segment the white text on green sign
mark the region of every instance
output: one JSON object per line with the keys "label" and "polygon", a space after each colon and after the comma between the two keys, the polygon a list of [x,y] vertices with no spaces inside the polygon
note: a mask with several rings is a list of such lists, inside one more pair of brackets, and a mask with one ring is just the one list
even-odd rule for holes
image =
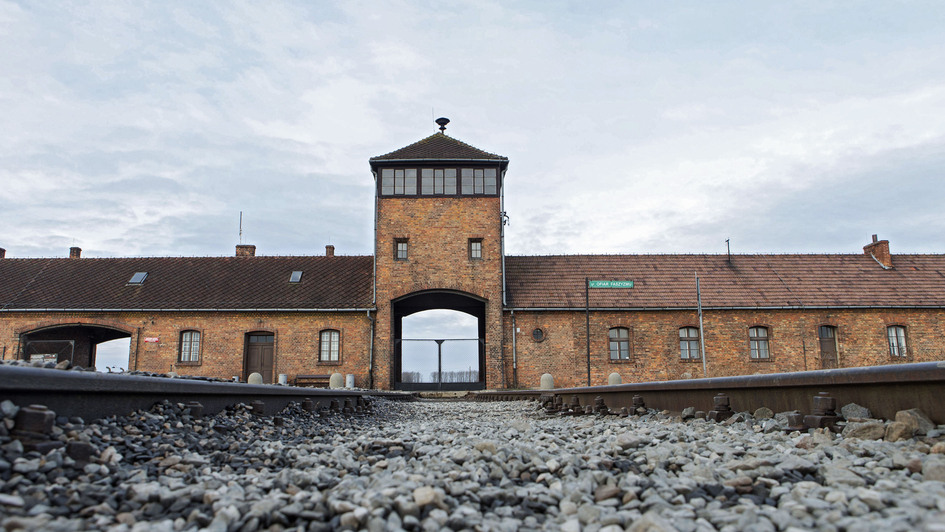
{"label": "white text on green sign", "polygon": [[632,280],[617,281],[597,280],[590,280],[588,283],[589,288],[633,288],[634,284]]}

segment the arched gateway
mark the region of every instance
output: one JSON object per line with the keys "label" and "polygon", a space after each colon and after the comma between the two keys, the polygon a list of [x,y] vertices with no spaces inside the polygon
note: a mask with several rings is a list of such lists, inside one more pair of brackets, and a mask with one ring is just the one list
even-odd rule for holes
{"label": "arched gateway", "polygon": [[90,323],[66,323],[39,327],[19,334],[21,358],[35,362],[59,362],[68,361],[77,366],[91,367],[96,365],[96,349],[98,344],[121,338],[132,337],[132,332],[119,326]]}
{"label": "arched gateway", "polygon": [[[447,290],[430,290],[398,298],[392,302],[392,308],[394,351],[392,363],[393,388],[405,390],[440,390],[444,391],[479,390],[485,388],[485,373],[486,301],[473,295]],[[477,352],[475,378],[463,379],[459,382],[445,382],[441,371],[436,372],[436,378],[426,382],[411,382],[403,378],[405,342],[412,341],[403,339],[403,318],[422,311],[442,309],[463,312],[477,319],[477,337],[458,340],[445,340],[441,337],[413,341],[435,342],[440,365],[442,368],[443,344],[447,342],[475,342]]]}
{"label": "arched gateway", "polygon": [[445,134],[446,119],[439,119],[441,131],[406,147],[369,160],[376,183],[375,207],[376,213],[375,233],[376,355],[377,382],[401,389],[410,387],[401,377],[403,358],[402,319],[414,313],[431,309],[457,310],[475,316],[478,321],[479,364],[477,382],[457,383],[461,389],[480,389],[501,384],[503,277],[503,183],[509,159],[478,149]]}

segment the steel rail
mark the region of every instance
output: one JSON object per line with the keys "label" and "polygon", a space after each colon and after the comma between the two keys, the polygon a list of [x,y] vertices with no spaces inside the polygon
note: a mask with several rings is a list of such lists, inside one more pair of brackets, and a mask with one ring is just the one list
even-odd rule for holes
{"label": "steel rail", "polygon": [[0,401],[9,399],[20,407],[40,403],[55,412],[57,416],[80,417],[87,421],[115,415],[125,415],[139,409],[148,410],[156,403],[166,400],[177,403],[199,402],[204,408],[204,413],[211,414],[216,413],[233,404],[260,401],[264,402],[264,414],[275,414],[291,402],[301,402],[309,398],[318,408],[328,406],[333,399],[343,404],[347,398],[353,401],[362,396],[383,397],[393,399],[412,399],[413,395],[407,393],[340,389],[336,390],[274,385],[256,385],[241,383],[204,381],[195,379],[153,377],[0,365]]}
{"label": "steel rail", "polygon": [[497,390],[476,393],[476,399],[481,401],[537,399],[544,394],[561,396],[565,405],[576,396],[582,406],[593,405],[596,397],[600,395],[610,409],[632,408],[633,396],[640,396],[648,408],[678,412],[688,407],[707,412],[713,409],[713,398],[720,393],[728,395],[733,411],[753,411],[764,406],[776,412],[795,411],[813,413],[813,396],[825,391],[836,399],[838,408],[851,402],[867,407],[875,418],[894,419],[897,411],[916,408],[922,411],[935,423],[945,425],[945,361],[917,363],[772,374],[709,378],[542,390]]}

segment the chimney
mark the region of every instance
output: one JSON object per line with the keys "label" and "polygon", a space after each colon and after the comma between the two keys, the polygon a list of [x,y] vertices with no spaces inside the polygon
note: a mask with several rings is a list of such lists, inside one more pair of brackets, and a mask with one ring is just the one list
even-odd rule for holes
{"label": "chimney", "polygon": [[1,259],[5,258],[5,254],[6,250],[2,248],[0,248],[0,259]]}
{"label": "chimney", "polygon": [[334,246],[329,244],[330,245],[326,245],[326,256],[329,257],[333,257],[334,255],[334,250],[335,250]]}
{"label": "chimney", "polygon": [[245,245],[241,244],[236,246],[236,257],[254,257],[255,253],[256,245]]}
{"label": "chimney", "polygon": [[72,259],[77,259],[81,258],[81,248],[77,247],[71,247],[70,249],[70,253],[69,258]]}
{"label": "chimney", "polygon": [[875,260],[885,269],[891,269],[892,267],[891,257],[889,249],[889,244],[888,240],[878,240],[877,235],[873,234],[872,237],[872,242],[863,248],[864,249],[864,253],[870,256]]}

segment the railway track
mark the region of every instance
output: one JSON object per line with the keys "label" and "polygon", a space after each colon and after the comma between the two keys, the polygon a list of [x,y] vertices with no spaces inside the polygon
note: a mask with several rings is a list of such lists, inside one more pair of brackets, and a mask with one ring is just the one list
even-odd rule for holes
{"label": "railway track", "polygon": [[837,408],[851,402],[867,407],[875,418],[893,419],[898,411],[916,408],[922,410],[935,423],[945,425],[945,362],[919,363],[773,374],[625,384],[621,385],[567,388],[549,390],[489,391],[476,393],[476,401],[538,400],[542,395],[560,398],[562,404],[567,405],[576,400],[581,407],[594,406],[596,397],[602,398],[607,407],[613,410],[624,408],[633,411],[635,396],[649,408],[679,412],[689,407],[708,413],[715,408],[718,395],[723,393],[733,411],[752,411],[764,406],[776,412],[796,411],[816,416],[818,407],[825,403],[816,397],[833,397]]}
{"label": "railway track", "polygon": [[[733,411],[752,411],[765,406],[776,412],[797,411],[806,414],[817,414],[825,396],[835,399],[836,408],[852,402],[869,408],[875,418],[893,419],[897,411],[919,408],[936,424],[945,424],[945,362],[920,363],[775,374],[540,390],[501,390],[477,392],[473,398],[478,401],[499,401],[555,399],[562,404],[593,408],[598,396],[611,411],[626,408],[631,411],[642,404],[649,408],[679,412],[689,407],[705,412],[715,410],[721,393]],[[204,413],[213,414],[235,403],[258,404],[263,413],[276,413],[292,402],[311,401],[315,409],[329,406],[333,400],[342,405],[349,399],[356,405],[359,397],[369,396],[412,401],[413,394],[401,392],[326,389],[149,377],[0,365],[0,399],[8,399],[19,405],[40,404],[62,416],[92,420],[113,415],[123,415],[165,400],[177,403],[201,403]]]}
{"label": "railway track", "polygon": [[303,403],[307,398],[315,409],[331,406],[333,400],[343,406],[348,399],[357,406],[360,397],[368,396],[411,401],[412,395],[399,392],[367,391],[343,389],[335,390],[312,388],[208,381],[193,379],[153,377],[0,365],[0,400],[8,399],[20,406],[35,404],[44,405],[58,416],[79,417],[89,421],[113,415],[125,415],[139,409],[148,410],[156,403],[166,400],[176,403],[200,403],[204,414],[214,414],[235,403],[256,404],[263,414],[273,414],[280,411],[291,402]]}

